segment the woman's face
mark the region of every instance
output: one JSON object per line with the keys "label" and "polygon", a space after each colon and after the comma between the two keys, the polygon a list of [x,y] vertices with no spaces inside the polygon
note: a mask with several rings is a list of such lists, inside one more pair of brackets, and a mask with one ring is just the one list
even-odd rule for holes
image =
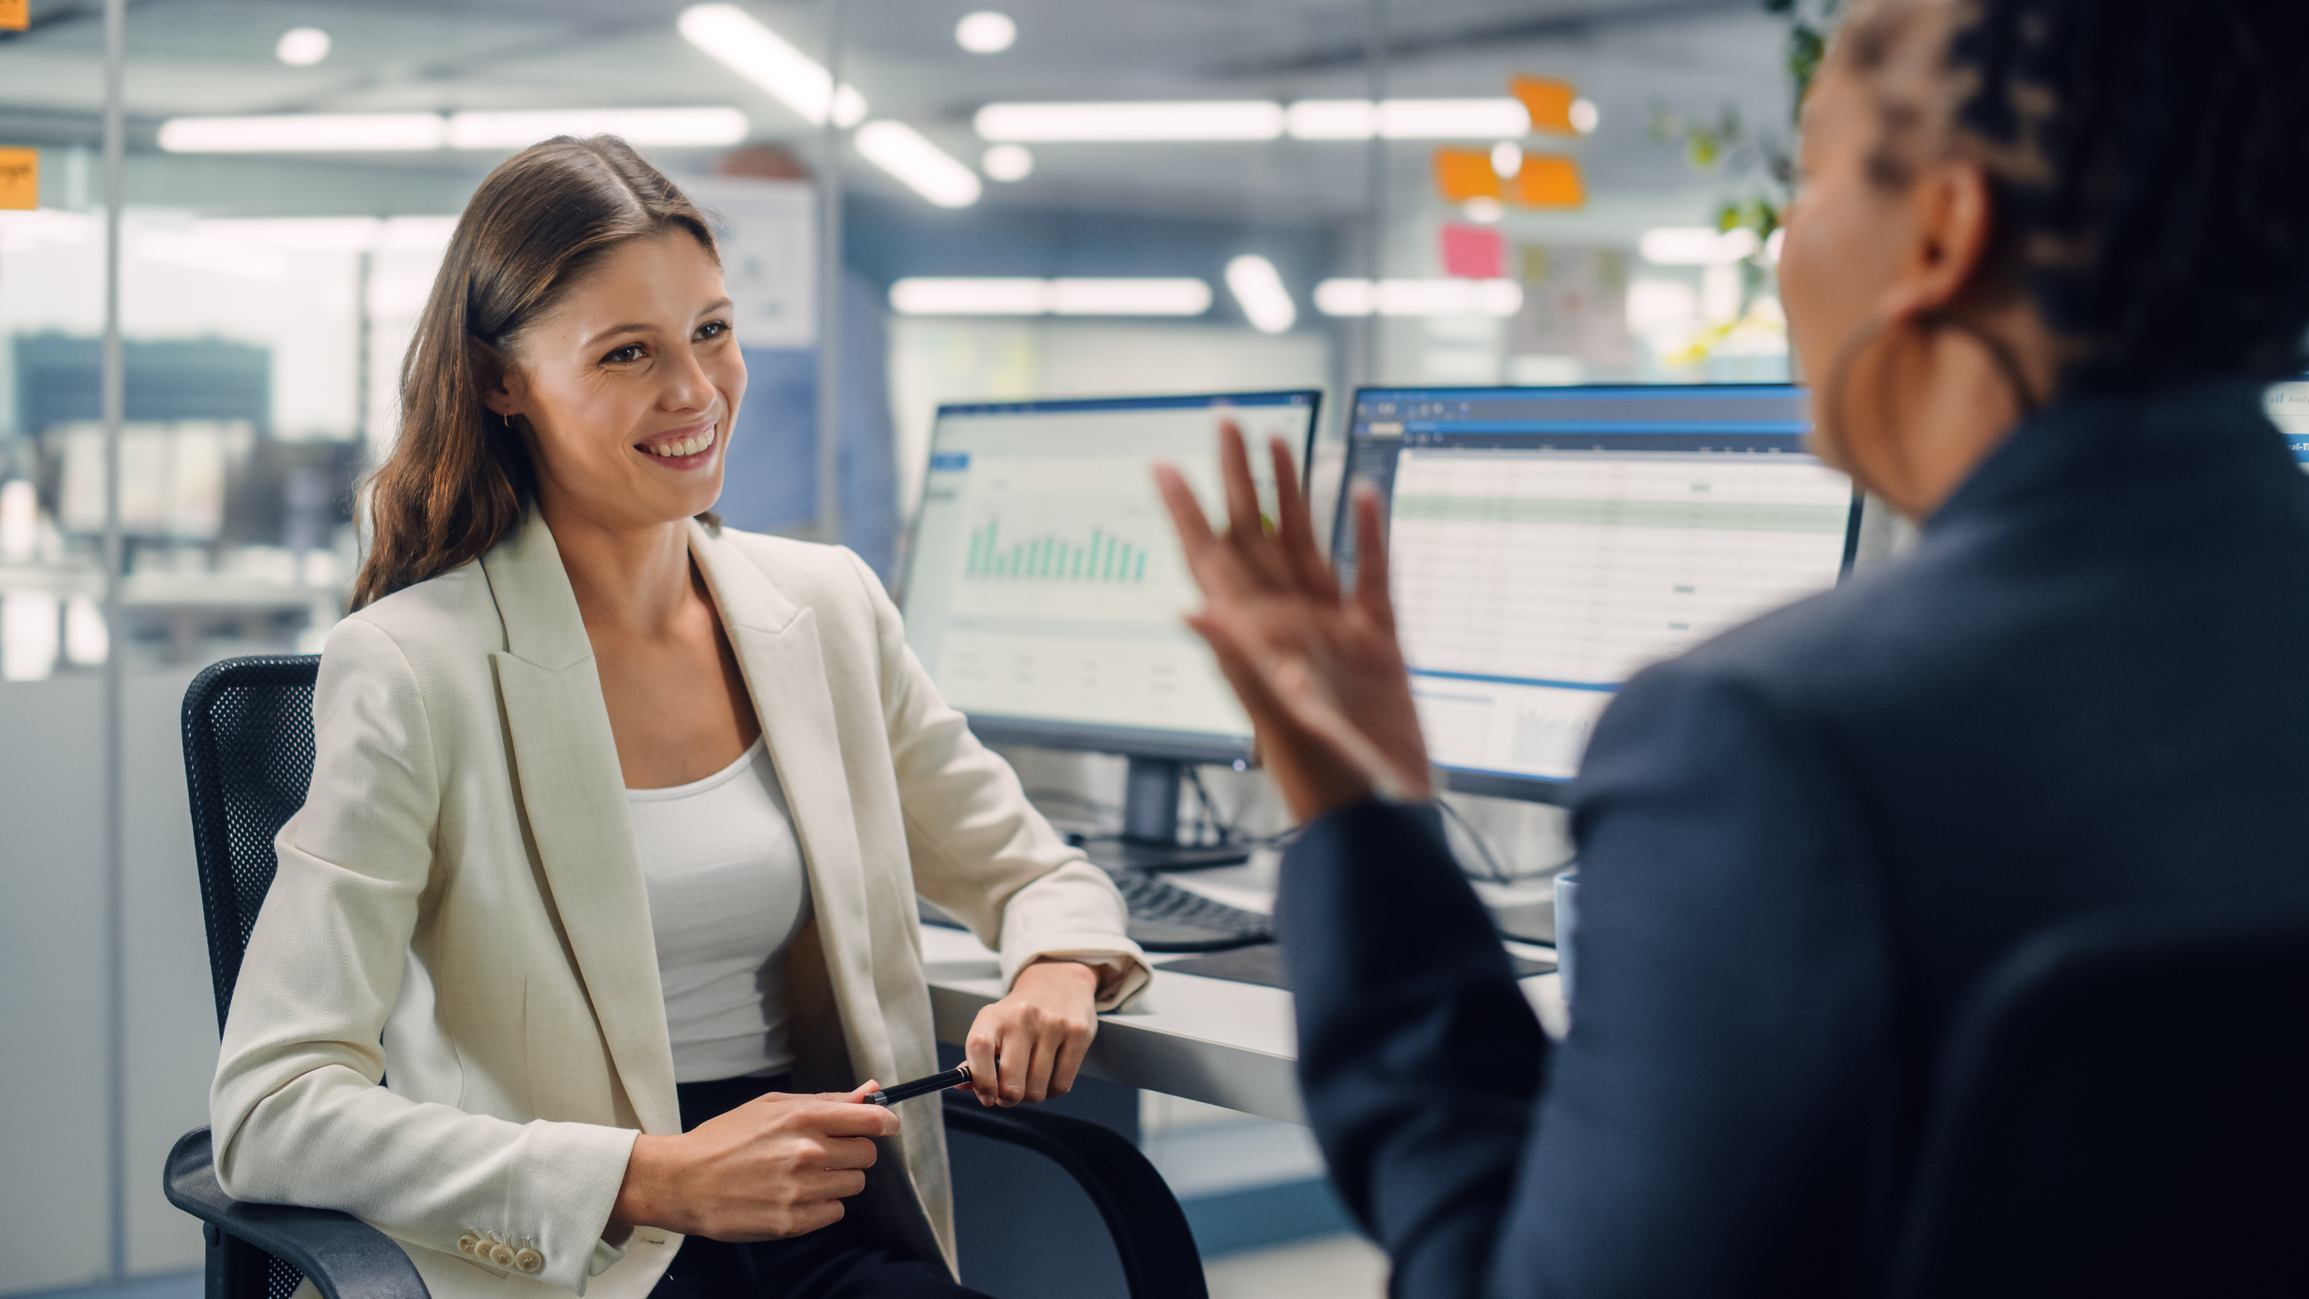
{"label": "woman's face", "polygon": [[709,509],[722,491],[727,438],[746,385],[746,369],[732,330],[732,311],[719,268],[694,236],[678,229],[616,245],[516,340],[505,392],[491,401],[526,419],[543,496],[610,526],[631,526],[679,520]]}
{"label": "woman's face", "polygon": [[[1828,59],[1813,83],[1803,110],[1797,168],[1797,195],[1788,211],[1779,275],[1798,379],[1818,389],[1830,381],[1854,339],[1883,321],[1918,234],[1911,204],[1871,169],[1887,130],[1883,80],[1906,70],[1887,66],[1863,72],[1841,48]],[[1842,446],[1821,444],[1814,449],[1832,463],[1850,467]],[[1814,436],[1820,443],[1832,443],[1841,433],[1824,418]],[[1921,39],[1913,32],[1897,39]]]}

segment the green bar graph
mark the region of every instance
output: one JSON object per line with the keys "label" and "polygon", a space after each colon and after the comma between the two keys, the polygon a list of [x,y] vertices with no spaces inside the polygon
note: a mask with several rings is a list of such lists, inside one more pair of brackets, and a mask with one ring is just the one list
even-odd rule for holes
{"label": "green bar graph", "polygon": [[1092,528],[1087,537],[1063,535],[1055,532],[1023,535],[1003,530],[1001,519],[994,517],[970,532],[965,557],[966,578],[1125,585],[1145,582],[1147,550],[1108,533],[1102,528]]}

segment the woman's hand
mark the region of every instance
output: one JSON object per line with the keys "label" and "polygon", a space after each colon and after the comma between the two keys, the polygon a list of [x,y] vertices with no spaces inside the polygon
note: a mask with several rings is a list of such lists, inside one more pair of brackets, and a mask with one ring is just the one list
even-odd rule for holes
{"label": "woman's hand", "polygon": [[842,1200],[860,1193],[878,1152],[872,1140],[895,1135],[902,1124],[892,1109],[860,1102],[879,1085],[870,1081],[853,1092],[810,1095],[766,1094],[679,1135],[638,1136],[610,1222],[614,1228],[646,1224],[718,1241],[743,1242],[788,1238],[818,1230],[843,1218]]}
{"label": "woman's hand", "polygon": [[1206,605],[1187,623],[1207,641],[1254,723],[1261,760],[1272,772],[1294,815],[1303,822],[1373,795],[1420,800],[1431,796],[1427,757],[1391,607],[1385,537],[1376,493],[1364,485],[1352,497],[1357,563],[1355,590],[1344,599],[1333,571],[1318,546],[1289,446],[1278,438],[1272,445],[1279,520],[1271,531],[1263,520],[1241,433],[1231,422],[1221,428],[1221,457],[1230,523],[1216,535],[1184,479],[1167,465],[1156,469],[1157,480]]}
{"label": "woman's hand", "polygon": [[1009,995],[980,1012],[965,1039],[966,1057],[972,1076],[971,1086],[982,1105],[1014,1106],[1022,1101],[1036,1103],[1070,1091],[1097,1027],[1094,1006],[1099,972],[1080,962],[1047,958],[1033,963],[1020,972]]}

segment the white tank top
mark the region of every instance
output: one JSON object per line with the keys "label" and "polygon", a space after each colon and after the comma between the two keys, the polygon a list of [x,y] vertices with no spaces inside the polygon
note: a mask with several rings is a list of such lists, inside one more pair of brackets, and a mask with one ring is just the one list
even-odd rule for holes
{"label": "white tank top", "polygon": [[630,817],[645,880],[677,1083],[786,1072],[793,1066],[784,953],[811,914],[808,882],[789,810],[764,741],[759,739],[734,764],[715,774],[675,788],[627,791]]}

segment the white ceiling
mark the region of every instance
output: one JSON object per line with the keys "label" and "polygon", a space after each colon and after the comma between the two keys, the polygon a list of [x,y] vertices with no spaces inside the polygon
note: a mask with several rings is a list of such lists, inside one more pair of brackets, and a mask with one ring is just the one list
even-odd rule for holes
{"label": "white ceiling", "polygon": [[[970,163],[982,147],[968,123],[977,106],[994,99],[1298,97],[1502,95],[1517,72],[1568,77],[1603,109],[1602,131],[1576,144],[1596,202],[1590,214],[1543,219],[1570,233],[1678,212],[1701,218],[1710,192],[1740,187],[1696,174],[1647,131],[1655,106],[1706,113],[1732,103],[1757,122],[1787,120],[1781,29],[1756,0],[1381,0],[1385,64],[1372,76],[1373,0],[753,0],[746,7],[808,51],[837,53],[840,74],[868,96],[875,116],[907,119]],[[679,38],[670,0],[129,0],[127,91],[136,189],[181,188],[222,204],[240,174],[274,212],[300,195],[321,211],[347,198],[361,211],[401,193],[422,207],[465,189],[494,159],[451,154],[242,161],[146,157],[157,120],[174,114],[728,103],[747,111],[757,140],[813,151],[816,134],[782,106]],[[1020,186],[989,185],[987,205],[1153,212],[1260,223],[1347,220],[1370,209],[1373,150],[1364,145],[1289,142],[1251,145],[1037,146],[1037,172]],[[34,30],[0,38],[0,137],[45,144],[93,141],[101,93],[99,0],[33,0]],[[1019,44],[997,57],[962,53],[951,34],[961,13],[991,5],[1018,18]],[[1403,143],[1383,150],[1391,205],[1432,203],[1429,146]],[[318,68],[287,68],[272,56],[277,35],[298,24],[329,30],[335,49]],[[862,192],[904,194],[845,148],[841,175]]]}

